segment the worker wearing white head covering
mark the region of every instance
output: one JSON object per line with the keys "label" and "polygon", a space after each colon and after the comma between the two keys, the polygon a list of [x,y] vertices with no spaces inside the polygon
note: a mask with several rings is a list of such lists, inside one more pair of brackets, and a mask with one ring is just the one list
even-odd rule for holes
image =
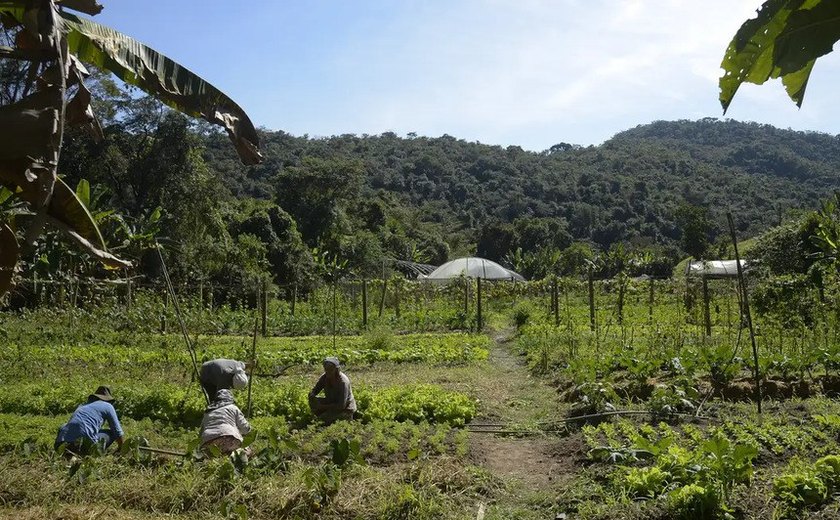
{"label": "worker wearing white head covering", "polygon": [[210,399],[214,399],[218,390],[225,389],[242,389],[248,386],[248,378],[246,370],[252,365],[252,362],[246,363],[230,359],[215,359],[202,364],[200,371],[199,378],[202,386]]}

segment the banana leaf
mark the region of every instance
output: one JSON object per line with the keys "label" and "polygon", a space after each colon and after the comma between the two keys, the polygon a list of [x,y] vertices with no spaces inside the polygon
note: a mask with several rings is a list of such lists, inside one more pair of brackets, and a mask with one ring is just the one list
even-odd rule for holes
{"label": "banana leaf", "polygon": [[93,16],[98,14],[103,10],[103,6],[95,0],[56,0],[57,4],[63,7],[78,11]]}
{"label": "banana leaf", "polygon": [[191,116],[200,117],[225,128],[244,164],[257,164],[263,159],[259,151],[259,138],[256,130],[244,110],[222,92],[194,73],[174,61],[141,43],[112,29],[68,13],[61,13],[62,23],[71,53],[75,54],[80,60],[110,71],[127,83],[134,85],[154,96],[169,106]]}
{"label": "banana leaf", "polygon": [[[47,212],[50,222],[76,241],[81,247],[111,268],[122,268],[132,266],[130,263],[108,253],[104,240],[94,219],[87,208],[72,189],[63,182],[60,178],[56,178]],[[38,200],[39,195],[37,183],[28,181],[23,170],[31,165],[26,159],[17,161],[0,161],[0,184],[12,191],[15,196],[31,204]]]}
{"label": "banana leaf", "polygon": [[14,231],[5,223],[0,225],[0,295],[5,294],[10,288],[15,265],[16,265],[19,253],[19,247]]}
{"label": "banana leaf", "polygon": [[3,162],[29,158],[30,162],[47,163],[53,155],[52,139],[59,123],[59,112],[61,105],[61,94],[59,88],[49,88],[31,95],[13,104],[0,107],[0,166]]}
{"label": "banana leaf", "polygon": [[[214,86],[186,68],[162,54],[139,42],[112,29],[66,12],[60,12],[60,21],[71,53],[76,55],[80,60],[110,71],[125,82],[138,87],[175,109],[195,117],[201,117],[212,123],[224,127],[244,164],[257,164],[263,160],[259,148],[259,138],[255,128],[244,110]],[[26,1],[22,0],[0,0],[0,12],[22,23]],[[97,11],[96,2],[85,0],[64,0],[61,5],[92,14]]]}

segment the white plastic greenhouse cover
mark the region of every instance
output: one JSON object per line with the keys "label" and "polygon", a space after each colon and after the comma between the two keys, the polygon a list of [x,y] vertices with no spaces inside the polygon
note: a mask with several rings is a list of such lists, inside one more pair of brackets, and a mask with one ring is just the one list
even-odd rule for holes
{"label": "white plastic greenhouse cover", "polygon": [[467,257],[453,260],[446,263],[440,266],[427,276],[420,276],[419,279],[436,280],[447,280],[456,278],[463,276],[474,278],[480,278],[488,280],[506,280],[525,281],[524,277],[513,271],[509,270],[494,262],[489,260],[477,257]]}
{"label": "white plastic greenhouse cover", "polygon": [[[687,266],[686,276],[705,276],[708,278],[722,278],[737,277],[737,265],[736,260],[718,260],[714,261],[690,261]],[[744,272],[748,271],[748,264],[746,260],[741,260],[741,267]]]}

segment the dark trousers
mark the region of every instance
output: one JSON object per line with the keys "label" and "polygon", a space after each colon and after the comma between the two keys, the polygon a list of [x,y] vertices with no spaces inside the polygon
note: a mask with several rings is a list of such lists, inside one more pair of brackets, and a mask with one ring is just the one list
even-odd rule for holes
{"label": "dark trousers", "polygon": [[74,453],[82,455],[93,453],[93,450],[105,451],[117,438],[112,429],[101,429],[94,439],[84,437],[70,441],[63,441],[57,438],[54,444],[54,449],[58,450],[61,445],[66,445],[68,450]]}
{"label": "dark trousers", "polygon": [[328,404],[326,399],[312,396],[308,398],[310,410],[324,425],[329,425],[339,420],[353,420],[354,415],[354,411],[350,410],[324,410],[323,407]]}
{"label": "dark trousers", "polygon": [[202,387],[206,393],[209,400],[211,402],[214,400],[216,393],[219,389],[219,388],[212,384],[202,381],[201,384]]}

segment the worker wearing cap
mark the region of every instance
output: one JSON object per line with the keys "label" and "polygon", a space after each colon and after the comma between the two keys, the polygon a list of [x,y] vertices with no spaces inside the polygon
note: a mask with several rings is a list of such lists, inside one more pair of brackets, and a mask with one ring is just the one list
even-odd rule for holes
{"label": "worker wearing cap", "polygon": [[[87,403],[78,406],[67,423],[60,427],[54,446],[56,450],[62,445],[66,445],[73,451],[79,453],[89,451],[91,446],[96,445],[106,450],[115,440],[121,447],[124,440],[124,434],[115,409],[112,403],[114,399],[108,386],[100,386],[94,393],[89,396]],[[109,429],[103,428],[105,422],[109,424]]]}
{"label": "worker wearing cap", "polygon": [[[357,408],[348,376],[341,371],[340,362],[336,357],[326,357],[323,362],[324,371],[309,394],[309,405],[312,413],[328,426],[337,420],[352,420]],[[322,390],[325,397],[316,397]]]}
{"label": "worker wearing cap", "polygon": [[228,359],[215,359],[203,363],[201,367],[199,377],[202,387],[211,401],[214,399],[217,394],[218,390],[225,389],[244,389],[248,384],[248,377],[246,372],[253,364],[253,362],[244,362]]}

